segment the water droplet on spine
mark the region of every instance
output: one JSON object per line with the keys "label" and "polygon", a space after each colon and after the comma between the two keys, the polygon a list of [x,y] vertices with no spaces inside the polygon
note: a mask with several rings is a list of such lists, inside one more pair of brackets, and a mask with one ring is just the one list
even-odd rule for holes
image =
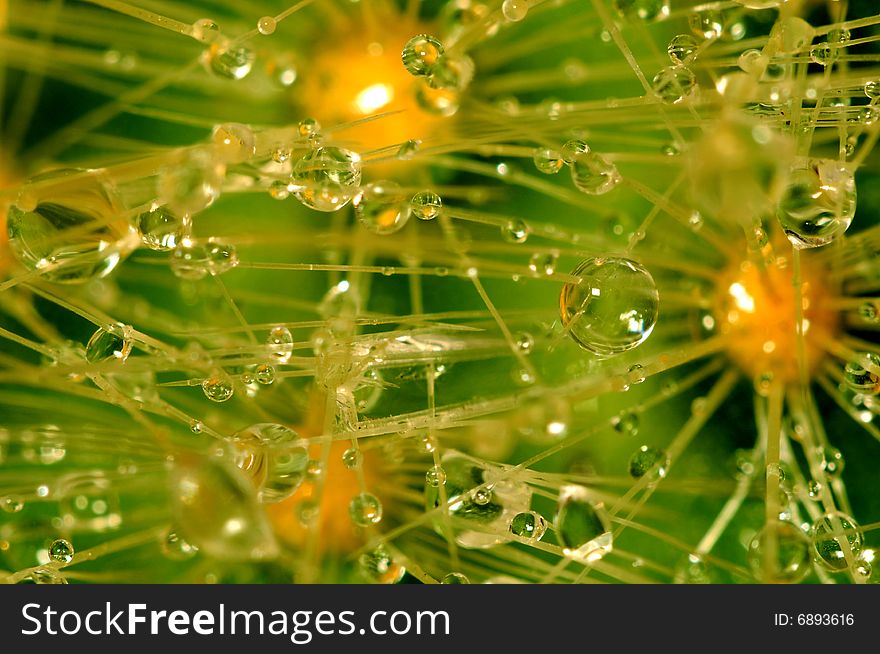
{"label": "water droplet on spine", "polygon": [[306,206],[319,211],[330,212],[338,211],[349,203],[357,192],[361,179],[361,162],[359,154],[341,148],[331,147],[318,147],[305,155],[295,164],[291,177],[294,188],[293,195]]}
{"label": "water droplet on spine", "polygon": [[8,207],[6,221],[9,247],[20,263],[29,271],[38,273],[45,279],[56,283],[81,284],[109,274],[140,242],[126,217],[118,195],[112,186],[98,172],[75,169],[64,169],[43,174],[29,180],[15,202]]}
{"label": "water droplet on spine", "polygon": [[362,527],[376,524],[381,521],[383,513],[382,505],[378,498],[370,493],[361,493],[353,497],[349,505],[349,512],[352,522],[356,525]]}
{"label": "water droplet on spine", "polygon": [[381,181],[366,185],[355,197],[353,203],[357,217],[366,228],[379,235],[386,235],[399,231],[407,222],[411,213],[410,203],[406,200],[399,184],[391,181]]}
{"label": "water droplet on spine", "polygon": [[402,52],[402,62],[407,71],[414,76],[426,76],[430,73],[443,55],[444,51],[442,43],[431,35],[421,34],[411,38],[405,45]]}
{"label": "water droplet on spine", "polygon": [[592,258],[581,263],[571,274],[582,279],[577,283],[566,283],[560,295],[560,313],[563,324],[573,339],[583,348],[602,356],[609,356],[627,351],[639,345],[649,337],[656,323],[659,311],[659,296],[655,282],[647,270],[635,262],[621,258]]}
{"label": "water droplet on spine", "polygon": [[431,191],[427,190],[415,194],[410,201],[410,206],[412,211],[419,219],[427,221],[438,217],[442,209],[442,201],[439,195]]}
{"label": "water droplet on spine", "polygon": [[560,491],[555,523],[556,533],[563,548],[563,553],[568,557],[587,562],[597,562],[612,550],[613,537],[610,528],[610,521],[602,503],[590,502],[588,490],[580,486],[571,485],[562,487]]}

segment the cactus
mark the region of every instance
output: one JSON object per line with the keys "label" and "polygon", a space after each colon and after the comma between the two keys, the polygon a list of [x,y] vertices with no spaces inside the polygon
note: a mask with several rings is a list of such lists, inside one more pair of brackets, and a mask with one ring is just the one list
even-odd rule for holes
{"label": "cactus", "polygon": [[867,1],[516,0],[235,2],[41,1],[0,2],[0,579],[10,583],[240,582],[511,583],[870,583],[880,504],[873,490],[880,455],[877,396],[880,391],[877,140],[880,130],[880,13]]}

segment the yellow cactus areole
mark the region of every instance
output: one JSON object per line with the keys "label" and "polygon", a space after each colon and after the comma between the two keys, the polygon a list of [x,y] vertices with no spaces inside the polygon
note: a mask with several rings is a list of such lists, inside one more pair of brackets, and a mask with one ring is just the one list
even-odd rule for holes
{"label": "yellow cactus areole", "polygon": [[729,356],[744,372],[756,379],[770,375],[786,383],[796,382],[801,374],[798,355],[800,346],[797,325],[799,315],[803,326],[803,343],[806,373],[811,373],[819,362],[826,343],[832,338],[838,327],[839,315],[822,303],[830,294],[820,270],[813,266],[804,266],[799,289],[792,283],[792,258],[779,256],[765,267],[749,261],[735,265],[722,276],[719,286],[717,317],[720,321],[720,331],[727,336]]}

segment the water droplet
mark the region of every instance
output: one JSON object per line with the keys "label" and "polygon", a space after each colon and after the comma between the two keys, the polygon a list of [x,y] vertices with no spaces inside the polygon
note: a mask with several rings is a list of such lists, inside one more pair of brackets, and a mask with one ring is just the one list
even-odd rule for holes
{"label": "water droplet", "polygon": [[534,511],[518,513],[511,521],[509,528],[511,533],[532,542],[540,541],[546,531],[547,525],[545,518],[541,515]]}
{"label": "water droplet", "polygon": [[774,521],[766,524],[751,540],[748,551],[748,563],[755,577],[763,583],[796,583],[804,578],[810,570],[810,541],[808,536],[796,526],[788,522]]}
{"label": "water droplet", "polygon": [[69,583],[59,570],[47,567],[41,567],[33,570],[30,574],[30,580],[35,584],[65,585]]}
{"label": "water droplet", "polygon": [[192,25],[192,35],[194,39],[203,42],[210,43],[218,39],[220,36],[219,26],[210,18],[203,18],[195,21]]}
{"label": "water droplet", "polygon": [[598,561],[612,550],[612,534],[610,530],[610,521],[603,504],[590,502],[588,490],[580,486],[571,485],[560,488],[555,525],[556,533],[563,548],[563,553],[568,557],[588,562]]}
{"label": "water droplet", "polygon": [[531,352],[535,343],[534,338],[529,332],[520,332],[514,336],[517,349],[522,353],[527,354]]}
{"label": "water droplet", "polygon": [[102,532],[119,528],[122,523],[122,514],[120,508],[119,495],[110,479],[101,472],[70,473],[59,478],[57,491],[60,513],[65,529],[78,531]]}
{"label": "water droplet", "polygon": [[403,143],[398,150],[397,154],[397,158],[401,160],[409,160],[413,158],[417,152],[422,142],[414,138]]}
{"label": "water droplet", "polygon": [[191,216],[210,206],[219,197],[225,174],[225,166],[222,161],[218,160],[210,149],[188,149],[178,155],[171,163],[160,170],[157,185],[160,204],[168,206],[169,210],[180,216]]}
{"label": "water droplet", "polygon": [[181,279],[194,280],[202,279],[209,274],[214,276],[223,274],[238,265],[237,248],[233,245],[212,237],[206,240],[199,240],[188,238],[182,239],[171,253],[171,268],[175,275]]}
{"label": "water droplet", "polygon": [[839,58],[839,49],[835,46],[826,42],[814,45],[810,50],[810,59],[814,62],[824,67],[832,64]]}
{"label": "water droplet", "polygon": [[828,478],[833,479],[839,478],[845,466],[845,461],[841,452],[836,448],[829,446],[818,448],[817,452],[820,462],[822,468]]}
{"label": "water droplet", "polygon": [[417,87],[416,92],[416,101],[420,108],[426,112],[434,115],[447,117],[453,115],[458,111],[460,104],[460,91],[456,89],[444,88],[432,88],[427,84],[422,84]]}
{"label": "water droplet", "polygon": [[353,447],[345,450],[342,456],[342,460],[345,467],[350,470],[355,470],[361,466],[363,459],[363,455],[359,449]]}
{"label": "water droplet", "polygon": [[852,221],[856,208],[856,187],[853,173],[836,162],[816,160],[805,167],[792,170],[777,211],[777,216],[788,238],[796,247],[805,248],[818,247],[827,244],[846,231]]}
{"label": "water droplet", "polygon": [[689,23],[693,33],[698,36],[708,40],[720,38],[724,30],[724,20],[722,12],[716,9],[705,9],[698,11],[694,11],[689,14]]}
{"label": "water droplet", "polygon": [[573,139],[566,142],[562,148],[561,153],[564,163],[569,165],[573,164],[580,155],[587,154],[591,152],[590,146],[585,141],[577,139]]}
{"label": "water droplet", "polygon": [[187,560],[193,558],[198,552],[198,547],[188,542],[175,530],[170,529],[163,534],[160,540],[160,547],[163,555],[172,560],[179,561]]}
{"label": "water droplet", "polygon": [[289,361],[294,349],[294,343],[292,335],[289,329],[283,326],[277,326],[272,329],[267,338],[267,344],[270,355],[280,364],[284,364]]}
{"label": "water droplet", "polygon": [[413,213],[421,220],[432,220],[438,217],[442,209],[442,201],[439,195],[432,191],[426,190],[415,194],[410,201],[410,206]]}
{"label": "water droplet", "polygon": [[275,503],[288,498],[298,489],[305,479],[310,463],[308,452],[308,442],[286,426],[274,423],[258,423],[236,433],[234,437],[234,444],[236,451],[236,464],[238,468],[250,475],[260,490],[260,501],[264,503]]}
{"label": "water droplet", "polygon": [[381,181],[366,185],[355,197],[353,202],[356,214],[361,223],[371,231],[380,235],[386,235],[399,231],[409,219],[411,211],[410,204],[406,200],[400,185],[392,181]]}
{"label": "water droplet", "polygon": [[0,499],[0,509],[7,513],[18,513],[24,508],[24,504],[21,499],[15,496],[5,496]]}
{"label": "water droplet", "polygon": [[446,483],[446,473],[442,467],[443,466],[434,466],[428,470],[426,474],[426,485],[433,487],[438,487]]}
{"label": "water droplet", "polygon": [[[516,514],[529,510],[531,492],[527,485],[520,482],[503,480],[493,484],[491,490],[483,485],[502,474],[502,469],[450,449],[442,456],[442,465],[446,476],[445,491],[449,514],[456,519],[451,527],[456,543],[465,548],[488,548],[510,540],[509,523]],[[425,483],[425,506],[429,511],[442,506],[440,487]],[[435,529],[442,534],[446,534],[447,524],[441,515],[434,520]]]}
{"label": "water droplet", "polygon": [[50,545],[48,549],[48,553],[51,560],[61,563],[69,563],[73,560],[74,554],[74,548],[70,541],[62,538],[54,540]]}
{"label": "water droplet", "polygon": [[822,485],[820,482],[814,479],[812,479],[808,482],[807,489],[808,498],[818,501],[821,499]]}
{"label": "water droplet", "polygon": [[204,379],[201,385],[203,391],[206,397],[210,400],[218,403],[227,401],[232,398],[234,391],[232,380],[225,373],[217,372]]}
{"label": "water droplet", "polygon": [[515,22],[523,20],[526,16],[528,12],[529,6],[528,0],[504,0],[502,3],[502,14],[508,21]]}
{"label": "water droplet", "polygon": [[528,265],[529,270],[534,274],[552,276],[556,271],[556,267],[558,260],[558,256],[554,253],[535,253],[530,257]]}
{"label": "water droplet", "polygon": [[505,241],[512,243],[524,243],[528,238],[530,231],[527,224],[521,220],[513,220],[507,222],[502,228],[502,235]]}
{"label": "water droplet", "polygon": [[190,460],[186,459],[177,463],[172,472],[172,497],[175,520],[183,537],[211,557],[223,560],[240,560],[270,558],[277,555],[278,547],[264,513],[256,499],[253,485],[238,469],[219,460],[208,459]]}
{"label": "water droplet", "polygon": [[411,38],[405,45],[402,52],[402,62],[407,71],[414,76],[426,76],[430,74],[445,52],[442,43],[434,37],[426,34],[421,34]]}
{"label": "water droplet", "polygon": [[190,430],[195,434],[201,434],[204,428],[204,424],[198,420],[194,419],[190,421]]}
{"label": "water droplet", "polygon": [[441,583],[447,585],[451,585],[470,584],[470,581],[467,576],[462,573],[453,572],[446,575],[442,578]]}
{"label": "water droplet", "polygon": [[472,81],[475,70],[475,65],[470,57],[462,55],[456,56],[446,55],[441,57],[426,78],[425,83],[430,89],[447,90],[455,92],[464,90]]}
{"label": "water droplet", "polygon": [[255,378],[258,383],[264,385],[269,385],[273,384],[276,378],[276,372],[274,366],[267,364],[259,364],[255,370]]}
{"label": "water droplet", "polygon": [[227,47],[218,42],[214,42],[205,53],[203,60],[206,69],[220,77],[233,80],[240,80],[244,78],[251,72],[256,56],[251,49],[245,46],[235,46]]}
{"label": "water droplet", "polygon": [[265,35],[270,35],[274,33],[277,26],[277,22],[273,16],[262,16],[257,23],[257,28],[260,34]]}
{"label": "water droplet", "polygon": [[571,274],[582,279],[577,283],[568,283],[563,287],[560,297],[560,306],[562,322],[574,340],[585,349],[601,356],[609,356],[630,350],[645,341],[650,335],[657,320],[659,309],[659,295],[653,279],[648,271],[635,262],[621,258],[592,258],[580,263]]}
{"label": "water droplet", "polygon": [[820,517],[813,525],[811,530],[815,561],[824,567],[832,571],[840,571],[847,568],[846,556],[841,543],[847,543],[853,558],[857,560],[863,545],[863,534],[860,528],[853,518],[841,512],[831,512]]}
{"label": "water droplet", "polygon": [[880,99],[880,80],[873,80],[866,83],[864,89],[865,95],[869,98],[873,100]]}
{"label": "water droplet", "polygon": [[668,17],[670,12],[670,4],[669,0],[613,0],[613,6],[620,16],[627,19],[636,19],[644,21],[655,21],[662,20]]}
{"label": "water droplet", "polygon": [[301,137],[308,138],[318,135],[321,129],[320,123],[315,118],[304,118],[298,122],[298,132]]}
{"label": "water droplet", "polygon": [[242,163],[253,157],[256,151],[254,131],[246,125],[238,123],[224,123],[214,127],[212,134],[212,143],[219,158],[228,163]]}
{"label": "water droplet", "polygon": [[686,66],[671,66],[661,70],[652,80],[652,90],[662,102],[669,104],[679,103],[692,93],[696,86],[696,78],[693,72]]}
{"label": "water droplet", "polygon": [[150,249],[158,251],[165,251],[172,250],[177,244],[183,235],[183,220],[171,211],[168,207],[163,205],[151,209],[138,215],[134,221],[144,246]]}
{"label": "water droplet", "polygon": [[539,172],[546,174],[554,174],[559,172],[565,163],[561,153],[553,148],[538,148],[534,151],[533,160],[535,166]]}
{"label": "water droplet", "polygon": [[291,179],[296,188],[293,192],[296,198],[306,206],[319,211],[330,212],[337,211],[349,203],[356,193],[361,181],[361,160],[357,153],[337,147],[318,147],[305,155],[294,166]]}
{"label": "water droplet", "polygon": [[93,364],[113,360],[124,363],[132,351],[131,328],[121,323],[100,328],[94,332],[86,346],[85,357],[88,362]]}
{"label": "water droplet", "polygon": [[638,414],[630,411],[624,411],[613,419],[613,428],[619,433],[626,436],[633,436],[637,435],[639,427],[639,419]]}
{"label": "water droplet", "polygon": [[691,35],[682,34],[674,37],[667,46],[667,53],[671,61],[675,65],[683,65],[692,57],[699,47],[698,41]]}
{"label": "water droplet", "polygon": [[875,395],[880,393],[880,375],[873,371],[880,370],[880,356],[872,352],[864,352],[858,354],[856,359],[847,363],[844,372],[844,380],[849,388],[858,393],[865,395]]}
{"label": "water droplet", "polygon": [[384,545],[380,545],[372,551],[366,552],[359,557],[358,562],[361,572],[370,580],[376,583],[385,584],[394,584],[399,582],[404,576],[406,571],[404,567],[395,562],[392,555]]}
{"label": "water droplet", "polygon": [[8,209],[6,225],[9,245],[19,262],[29,271],[38,273],[47,280],[60,283],[79,284],[107,275],[137,246],[140,240],[126,218],[118,196],[111,186],[95,171],[65,169],[39,175],[26,184],[39,184],[36,188],[25,187],[16,200]]}
{"label": "water droplet", "polygon": [[637,479],[645,477],[651,482],[655,482],[665,477],[670,463],[669,457],[664,450],[643,445],[633,454],[629,461],[629,473],[633,478]]}
{"label": "water droplet", "polygon": [[576,188],[582,192],[591,195],[603,195],[614,189],[623,179],[614,164],[603,156],[596,153],[591,152],[577,155],[570,165],[571,178]]}
{"label": "water droplet", "polygon": [[349,505],[349,514],[353,523],[358,526],[363,527],[378,523],[382,520],[383,511],[381,503],[377,497],[370,493],[361,493],[353,497]]}

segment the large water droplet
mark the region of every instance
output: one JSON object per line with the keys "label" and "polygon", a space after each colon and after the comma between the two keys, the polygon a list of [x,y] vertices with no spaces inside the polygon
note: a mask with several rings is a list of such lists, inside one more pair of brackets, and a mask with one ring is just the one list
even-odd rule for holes
{"label": "large water droplet", "polygon": [[636,347],[649,337],[657,320],[659,309],[659,297],[656,285],[649,272],[637,263],[623,258],[592,258],[580,263],[571,274],[581,278],[580,283],[568,283],[563,287],[560,297],[560,312],[563,324],[577,343],[587,350],[603,356],[618,354]]}
{"label": "large water droplet", "polygon": [[235,434],[234,443],[237,452],[236,463],[238,467],[251,476],[260,491],[260,500],[265,503],[279,502],[291,496],[299,487],[305,479],[309,463],[308,442],[292,430],[282,425],[273,423],[260,423],[251,426]]}
{"label": "large water droplet", "polygon": [[828,243],[845,232],[852,221],[856,208],[856,187],[853,173],[835,161],[821,161],[817,160],[804,167],[795,169],[789,176],[788,183],[778,207],[777,216],[788,238],[796,247],[803,248],[819,247]]}
{"label": "large water droplet", "polygon": [[814,552],[814,560],[825,568],[834,571],[840,571],[847,568],[846,555],[841,544],[848,543],[853,559],[857,559],[862,549],[863,541],[863,534],[861,529],[852,517],[840,512],[832,512],[822,516],[812,526],[812,540]]}
{"label": "large water droplet", "polygon": [[561,487],[555,524],[557,534],[566,556],[588,562],[593,562],[602,558],[612,550],[612,536],[609,517],[602,504],[590,501],[588,491],[582,486],[572,485]]}
{"label": "large water droplet", "polygon": [[616,165],[601,155],[593,152],[589,152],[575,155],[570,164],[570,171],[573,183],[578,190],[589,195],[603,195],[614,189],[622,180]]}
{"label": "large water droplet", "polygon": [[398,183],[390,181],[382,181],[369,184],[356,196],[353,203],[357,217],[366,228],[377,234],[384,235],[393,233],[400,230],[407,223],[411,212],[410,204]]}
{"label": "large water droplet", "polygon": [[788,522],[774,521],[765,525],[755,536],[749,545],[748,558],[749,565],[755,577],[764,583],[797,583],[810,571],[810,539],[800,528]]}
{"label": "large water droplet", "polygon": [[313,209],[328,212],[337,211],[349,203],[356,193],[361,180],[361,160],[357,153],[337,147],[319,147],[306,154],[294,166],[291,179],[294,186],[293,193],[303,204]]}
{"label": "large water droplet", "polygon": [[197,462],[183,461],[178,463],[172,473],[172,499],[176,520],[184,537],[213,558],[233,560],[260,559],[276,556],[278,548],[265,516],[256,499],[254,487],[236,468],[218,460],[202,460]]}
{"label": "large water droplet", "polygon": [[51,172],[32,178],[14,203],[8,208],[7,227],[10,248],[23,266],[50,281],[73,284],[83,283],[110,273],[140,242],[125,216],[123,208],[112,186],[96,172],[70,169]]}

